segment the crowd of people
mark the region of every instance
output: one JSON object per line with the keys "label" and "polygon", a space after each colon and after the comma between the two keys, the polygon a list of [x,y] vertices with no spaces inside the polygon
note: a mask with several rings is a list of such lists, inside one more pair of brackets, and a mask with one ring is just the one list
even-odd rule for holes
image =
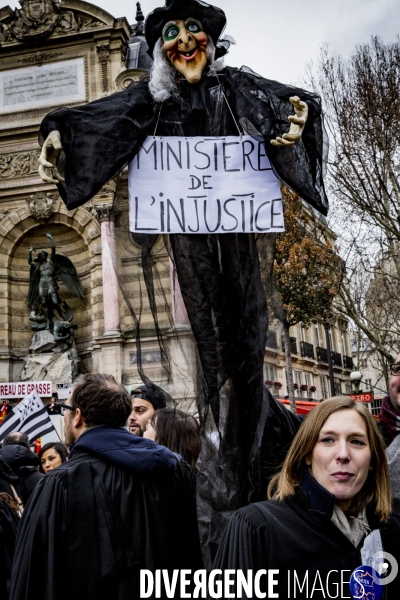
{"label": "crowd of people", "polygon": [[[64,418],[65,443],[48,443],[35,455],[25,432],[8,433],[0,450],[0,562],[3,574],[0,580],[1,598],[58,600],[62,598],[113,599],[141,597],[141,572],[178,571],[202,572],[203,566],[196,507],[196,463],[200,449],[200,426],[195,417],[175,408],[162,406],[151,388],[145,385],[129,393],[109,375],[85,374],[75,386],[65,404],[57,405]],[[389,396],[383,399],[381,421],[377,424],[365,405],[343,395],[322,402],[303,419],[292,415],[298,425],[284,461],[269,484],[265,501],[243,507],[233,515],[222,537],[213,568],[225,573],[265,572],[258,584],[260,593],[271,593],[268,571],[278,573],[272,590],[279,595],[263,597],[298,598],[348,597],[349,576],[361,566],[375,567],[385,580],[385,569],[394,573],[400,558],[400,514],[396,500],[400,466],[398,453],[400,410],[400,354],[392,368]],[[399,579],[387,577],[386,600],[399,597]],[[156,597],[181,597],[180,591],[168,596],[162,584]],[[331,595],[340,583],[342,596]],[[248,588],[245,597],[260,597]],[[235,585],[237,575],[229,583]]]}

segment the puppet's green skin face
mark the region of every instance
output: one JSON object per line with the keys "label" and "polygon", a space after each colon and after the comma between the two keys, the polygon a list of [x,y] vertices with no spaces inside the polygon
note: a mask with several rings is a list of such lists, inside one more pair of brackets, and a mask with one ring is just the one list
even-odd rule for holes
{"label": "puppet's green skin face", "polygon": [[195,19],[190,18],[185,21],[177,19],[169,22],[164,26],[163,35],[164,50],[166,55],[177,71],[181,73],[187,80],[191,84],[197,83],[201,78],[204,70],[208,62],[206,51],[208,46],[208,36],[202,29],[201,23]]}

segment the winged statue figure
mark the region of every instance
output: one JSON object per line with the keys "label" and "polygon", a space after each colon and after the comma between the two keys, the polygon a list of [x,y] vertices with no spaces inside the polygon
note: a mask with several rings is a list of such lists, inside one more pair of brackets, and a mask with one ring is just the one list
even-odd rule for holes
{"label": "winged statue figure", "polygon": [[31,254],[38,249],[34,246],[30,247],[28,255],[28,262],[31,266],[28,296],[25,303],[32,309],[30,320],[36,322],[32,327],[33,331],[44,330],[54,330],[55,311],[58,315],[60,320],[70,322],[73,317],[73,312],[66,302],[61,300],[58,293],[59,287],[57,280],[61,279],[71,293],[80,298],[84,298],[84,290],[75,267],[71,260],[65,255],[57,253],[52,235],[48,232],[46,235],[50,241],[51,255],[42,248],[35,259]]}

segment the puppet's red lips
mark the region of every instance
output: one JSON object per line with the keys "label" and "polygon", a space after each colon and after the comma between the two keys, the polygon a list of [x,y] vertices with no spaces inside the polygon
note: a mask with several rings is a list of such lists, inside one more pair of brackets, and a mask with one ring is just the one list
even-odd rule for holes
{"label": "puppet's red lips", "polygon": [[183,58],[188,61],[193,59],[196,55],[198,51],[198,49],[197,47],[192,50],[188,52],[179,52],[179,55]]}

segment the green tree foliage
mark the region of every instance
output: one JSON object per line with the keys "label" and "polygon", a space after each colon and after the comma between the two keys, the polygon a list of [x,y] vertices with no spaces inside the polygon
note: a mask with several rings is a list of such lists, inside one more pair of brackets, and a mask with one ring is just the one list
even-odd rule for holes
{"label": "green tree foliage", "polygon": [[274,290],[270,297],[270,303],[273,312],[283,325],[290,400],[293,410],[295,407],[289,333],[289,328],[301,322],[306,327],[318,320],[325,320],[331,311],[333,301],[339,292],[342,276],[342,262],[333,243],[326,238],[327,229],[310,210],[304,208],[302,201],[297,195],[286,188],[282,188],[282,193],[285,218],[285,232],[277,235],[276,248],[273,276]]}

